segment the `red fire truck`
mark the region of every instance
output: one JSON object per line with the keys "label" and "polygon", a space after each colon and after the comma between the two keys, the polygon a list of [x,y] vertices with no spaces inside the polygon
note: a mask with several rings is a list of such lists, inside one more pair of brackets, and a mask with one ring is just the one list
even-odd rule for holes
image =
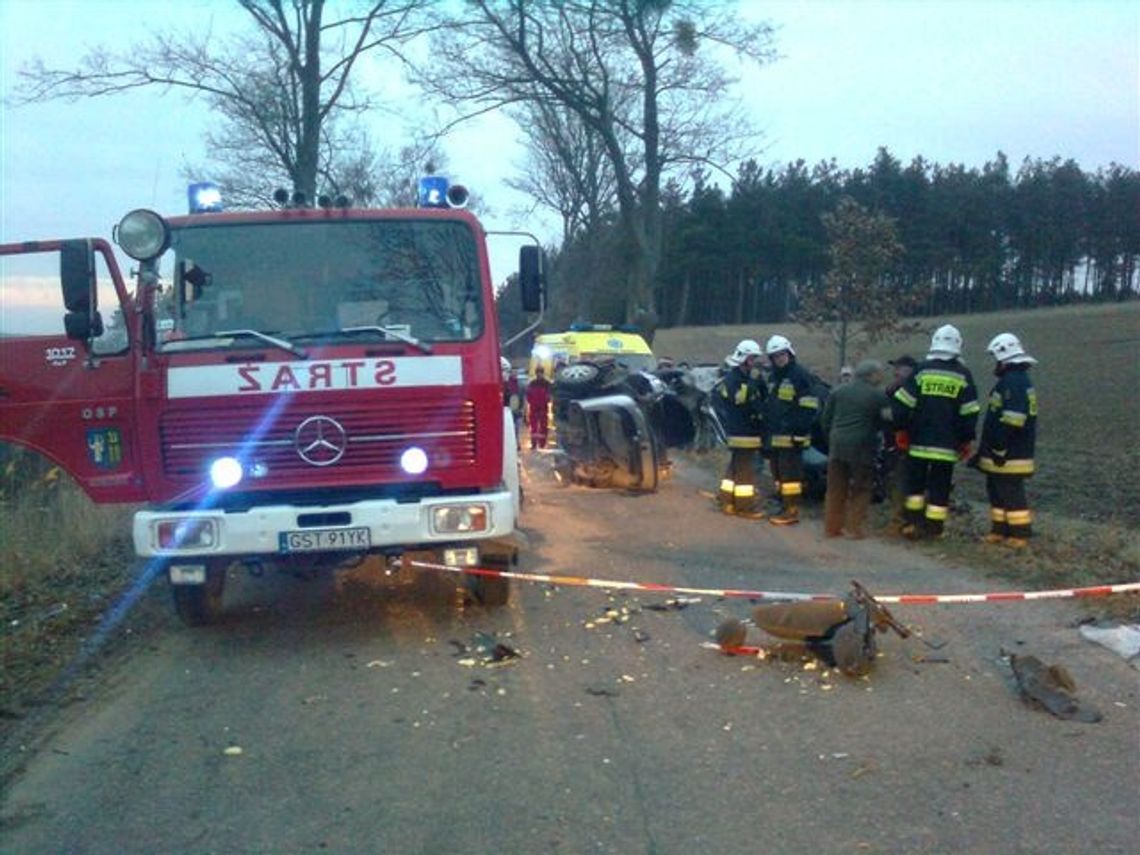
{"label": "red fire truck", "polygon": [[[509,561],[520,499],[514,425],[503,409],[499,337],[484,229],[462,206],[461,187],[421,189],[421,199],[439,206],[377,211],[337,205],[307,206],[299,199],[269,211],[224,213],[207,204],[188,216],[165,218],[148,209],[129,212],[117,226],[113,239],[138,265],[129,289],[109,243],[97,238],[0,245],[0,257],[51,253],[59,258],[61,334],[0,338],[0,438],[38,451],[69,472],[95,502],[146,502],[133,521],[135,551],[170,578],[177,612],[190,625],[211,622],[220,612],[227,574],[235,564],[334,568],[365,555],[384,555],[392,566],[418,558],[458,566]],[[520,249],[519,280],[525,310],[539,309],[543,258],[537,245]],[[508,582],[498,577],[466,576],[475,597],[490,606],[507,602]]]}

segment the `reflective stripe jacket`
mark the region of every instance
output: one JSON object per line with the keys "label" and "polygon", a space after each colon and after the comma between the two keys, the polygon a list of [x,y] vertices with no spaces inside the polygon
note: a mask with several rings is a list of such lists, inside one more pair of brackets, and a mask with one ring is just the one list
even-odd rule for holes
{"label": "reflective stripe jacket", "polygon": [[893,419],[898,426],[907,430],[909,437],[908,456],[953,463],[958,459],[959,448],[975,439],[977,417],[980,407],[972,374],[959,360],[928,359],[919,365],[915,372],[895,393],[891,401]]}
{"label": "reflective stripe jacket", "polygon": [[722,420],[730,448],[760,448],[762,431],[762,408],[767,395],[767,390],[762,381],[752,377],[750,373],[738,366],[731,368],[715,389],[713,400],[718,417]]}
{"label": "reflective stripe jacket", "polygon": [[[978,465],[982,472],[1007,475],[1031,475],[1034,471],[1034,458],[1037,412],[1037,400],[1027,364],[1013,364],[1001,368],[998,381],[990,394],[980,442]],[[1005,464],[1000,467],[994,465],[994,458],[1004,458]]]}
{"label": "reflective stripe jacket", "polygon": [[787,448],[808,446],[812,426],[819,412],[819,400],[815,393],[812,376],[791,357],[783,368],[773,368],[771,376],[767,412],[767,425],[771,448]]}

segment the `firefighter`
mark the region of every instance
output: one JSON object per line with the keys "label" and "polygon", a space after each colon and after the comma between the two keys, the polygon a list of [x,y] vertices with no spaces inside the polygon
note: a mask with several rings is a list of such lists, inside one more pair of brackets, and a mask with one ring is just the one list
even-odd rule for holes
{"label": "firefighter", "polygon": [[899,427],[907,431],[909,439],[906,463],[906,491],[902,534],[909,539],[942,537],[948,516],[954,466],[957,461],[968,459],[976,433],[976,422],[980,407],[972,374],[960,360],[962,341],[959,331],[953,325],[943,325],[934,332],[929,353],[914,373],[895,393],[891,401],[893,419]]}
{"label": "firefighter", "polygon": [[991,507],[991,531],[983,538],[985,542],[1016,548],[1026,548],[1031,532],[1032,518],[1026,495],[1026,480],[1034,473],[1034,452],[1037,416],[1037,398],[1029,373],[1030,367],[1038,361],[1027,354],[1018,338],[1010,333],[1001,333],[986,348],[996,361],[994,372],[998,380],[990,393],[978,452],[973,462],[986,476],[987,492]]}
{"label": "firefighter", "polygon": [[771,363],[770,383],[767,412],[768,447],[770,452],[770,463],[780,505],[779,510],[768,519],[773,525],[791,525],[799,522],[799,505],[804,489],[802,450],[809,445],[811,430],[819,410],[819,401],[814,391],[814,382],[808,371],[798,364],[791,342],[783,335],[773,335],[766,344],[765,351]]}
{"label": "firefighter", "polygon": [[713,401],[717,413],[724,425],[731,457],[717,494],[717,503],[723,512],[751,519],[762,519],[764,515],[757,505],[756,486],[756,455],[762,445],[762,408],[768,392],[764,383],[753,374],[754,365],[761,355],[760,345],[750,338],[741,341],[726,359],[728,371],[716,386]]}
{"label": "firefighter", "polygon": [[547,440],[552,384],[546,379],[544,367],[540,365],[535,370],[535,377],[527,384],[526,399],[532,450],[545,448]]}

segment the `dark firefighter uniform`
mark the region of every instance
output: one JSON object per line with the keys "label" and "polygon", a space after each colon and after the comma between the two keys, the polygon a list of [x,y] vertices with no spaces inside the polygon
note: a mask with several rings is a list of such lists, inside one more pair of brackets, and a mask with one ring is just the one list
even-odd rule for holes
{"label": "dark firefighter uniform", "polygon": [[809,372],[798,364],[793,354],[789,353],[788,362],[782,367],[772,366],[767,412],[767,425],[772,475],[782,507],[781,512],[771,518],[771,523],[782,524],[798,521],[798,507],[804,488],[802,452],[810,443],[811,429],[819,411],[819,400],[814,391],[814,382]]}
{"label": "dark firefighter uniform", "polygon": [[1009,545],[1020,546],[1030,537],[1032,518],[1026,494],[1026,480],[1033,474],[1037,412],[1037,398],[1029,373],[1030,364],[1025,363],[1000,363],[995,370],[998,380],[990,394],[976,461],[978,468],[987,475],[987,492],[991,508],[991,535],[986,539],[993,543],[1005,540]]}
{"label": "dark firefighter uniform", "polygon": [[767,395],[767,390],[762,380],[753,377],[748,363],[730,369],[716,388],[713,399],[717,414],[724,426],[731,459],[719,487],[717,501],[723,511],[749,517],[760,517],[756,493],[756,456],[762,445],[763,405]]}
{"label": "dark firefighter uniform", "polygon": [[976,434],[976,424],[980,406],[972,374],[957,358],[928,357],[896,392],[891,400],[894,422],[906,430],[909,437],[906,465],[906,497],[904,501],[904,534],[913,537],[923,534],[936,537],[942,534],[948,516],[954,466],[959,458],[967,454]]}

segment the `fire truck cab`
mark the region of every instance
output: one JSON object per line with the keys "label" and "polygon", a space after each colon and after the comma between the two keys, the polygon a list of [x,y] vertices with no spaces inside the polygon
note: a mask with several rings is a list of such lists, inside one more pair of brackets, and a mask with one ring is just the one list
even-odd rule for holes
{"label": "fire truck cab", "polygon": [[[216,619],[228,570],[235,562],[334,567],[373,553],[402,564],[416,557],[453,566],[499,564],[511,560],[520,493],[513,420],[504,414],[499,362],[500,338],[483,226],[457,203],[461,188],[435,186],[436,206],[389,210],[291,204],[268,211],[230,213],[207,209],[168,219],[146,209],[127,213],[113,234],[118,246],[138,264],[129,289],[109,243],[97,238],[0,245],[0,261],[9,266],[16,256],[55,256],[58,260],[61,320],[57,334],[0,337],[0,439],[33,448],[66,469],[96,502],[144,502],[132,525],[136,552],[169,576],[178,613],[191,625]],[[519,277],[525,310],[540,309],[543,256],[538,246],[521,248]],[[465,576],[477,600],[502,605],[510,594],[502,577]]]}

